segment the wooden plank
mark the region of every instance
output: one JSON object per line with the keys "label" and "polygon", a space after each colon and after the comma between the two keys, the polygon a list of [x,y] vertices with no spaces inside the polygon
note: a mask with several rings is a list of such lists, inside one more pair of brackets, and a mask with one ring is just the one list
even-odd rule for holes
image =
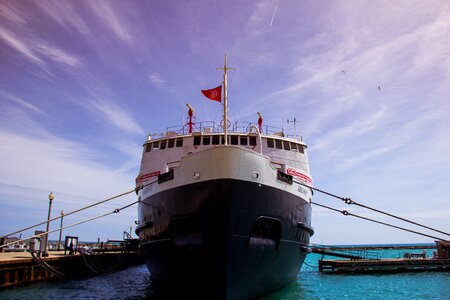
{"label": "wooden plank", "polygon": [[[50,279],[56,277],[53,273],[45,269],[33,260],[30,253],[16,253],[0,253],[0,289],[11,286],[15,286],[28,283]],[[45,258],[45,262],[52,266],[57,272],[67,275],[67,278],[77,278],[95,275],[89,267],[81,254],[71,255],[64,255],[63,250],[58,253],[52,253],[51,251],[49,256]],[[109,267],[113,266],[118,269],[123,269],[134,265],[143,264],[145,259],[136,251],[131,252],[111,251],[112,252],[98,253],[93,255],[97,261],[105,267]],[[117,263],[118,256],[122,258],[119,266]]]}
{"label": "wooden plank", "polygon": [[366,273],[373,272],[391,272],[414,271],[450,271],[450,259],[381,259],[379,260],[319,260],[319,270],[323,272],[341,273],[356,272],[362,272]]}

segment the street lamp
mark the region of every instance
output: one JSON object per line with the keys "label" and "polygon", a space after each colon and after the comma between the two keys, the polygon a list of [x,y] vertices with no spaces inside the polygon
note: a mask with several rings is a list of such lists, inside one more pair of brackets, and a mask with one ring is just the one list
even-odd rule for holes
{"label": "street lamp", "polygon": [[47,225],[46,232],[47,232],[45,236],[46,236],[45,245],[43,253],[43,257],[48,256],[48,236],[50,221],[51,208],[52,202],[54,198],[54,196],[53,192],[51,192],[48,197],[49,201],[49,207],[48,214]]}
{"label": "street lamp", "polygon": [[59,251],[60,249],[61,240],[62,236],[62,232],[63,222],[64,212],[65,211],[61,210],[61,216],[60,231],[58,246],[57,250]]}

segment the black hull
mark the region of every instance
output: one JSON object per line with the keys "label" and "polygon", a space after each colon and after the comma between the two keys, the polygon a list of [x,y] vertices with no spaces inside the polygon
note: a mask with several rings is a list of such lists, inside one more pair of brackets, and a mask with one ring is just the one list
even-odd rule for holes
{"label": "black hull", "polygon": [[182,186],[159,193],[143,200],[139,207],[143,223],[136,229],[141,241],[141,248],[154,282],[173,290],[206,295],[215,299],[246,299],[264,295],[282,287],[295,279],[307,253],[307,247],[312,230],[310,226],[311,206],[306,201],[290,193],[253,182],[226,179],[203,182]]}

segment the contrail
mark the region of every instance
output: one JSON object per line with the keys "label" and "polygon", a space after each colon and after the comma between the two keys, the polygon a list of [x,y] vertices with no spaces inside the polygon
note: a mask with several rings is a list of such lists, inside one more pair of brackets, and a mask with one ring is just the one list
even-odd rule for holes
{"label": "contrail", "polygon": [[274,20],[275,14],[276,14],[279,2],[278,2],[274,10],[272,18],[270,24],[269,28],[271,28]]}

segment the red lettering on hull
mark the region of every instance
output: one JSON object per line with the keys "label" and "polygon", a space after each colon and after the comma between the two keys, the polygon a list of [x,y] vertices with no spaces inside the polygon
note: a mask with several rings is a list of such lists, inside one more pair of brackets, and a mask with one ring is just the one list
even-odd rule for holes
{"label": "red lettering on hull", "polygon": [[136,180],[136,184],[137,186],[149,180],[154,177],[158,176],[160,173],[160,171],[154,171],[154,172],[143,174],[137,177]]}
{"label": "red lettering on hull", "polygon": [[286,171],[287,174],[295,177],[306,184],[312,186],[313,184],[312,180],[308,175],[304,174],[297,170],[292,168],[288,168]]}

